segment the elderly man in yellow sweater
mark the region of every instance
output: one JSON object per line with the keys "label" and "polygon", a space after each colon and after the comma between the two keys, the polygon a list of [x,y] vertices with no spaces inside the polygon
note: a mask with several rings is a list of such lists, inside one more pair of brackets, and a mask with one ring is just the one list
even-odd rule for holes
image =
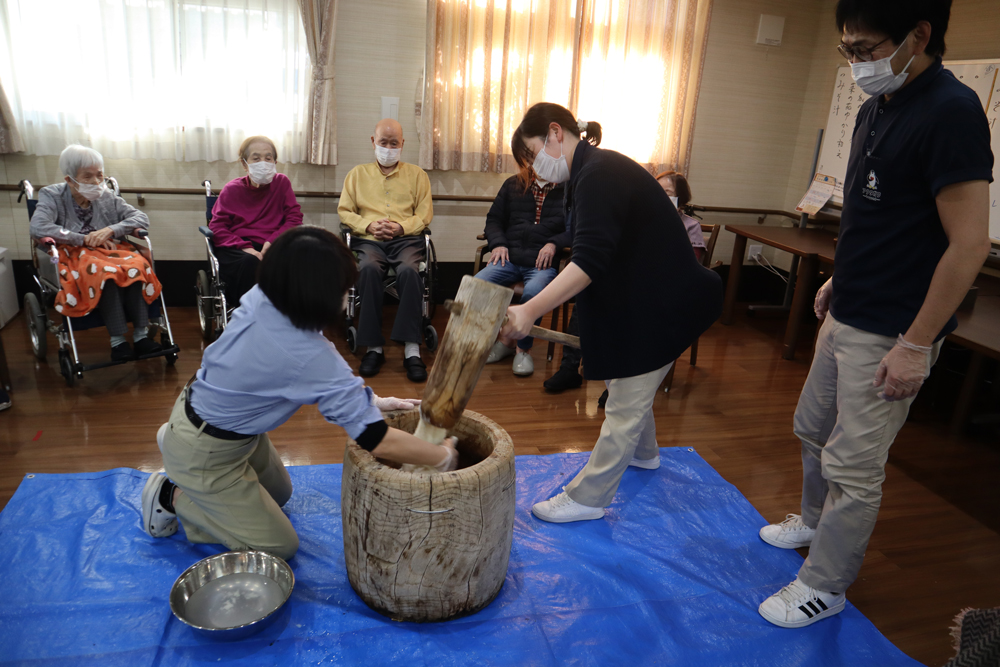
{"label": "elderly man in yellow sweater", "polygon": [[402,128],[395,119],[383,119],[377,125],[371,138],[376,158],[375,162],[358,165],[347,174],[338,207],[339,220],[352,229],[352,249],[358,253],[360,268],[358,287],[361,299],[357,339],[357,345],[367,347],[359,371],[362,377],[377,375],[385,359],[383,348],[385,341],[382,334],[383,280],[390,267],[396,270],[396,284],[400,302],[391,334],[391,339],[404,345],[404,365],[408,379],[417,383],[427,379],[426,367],[420,357],[423,284],[417,269],[425,254],[422,232],[431,222],[433,214],[429,177],[421,168],[399,160],[404,143]]}

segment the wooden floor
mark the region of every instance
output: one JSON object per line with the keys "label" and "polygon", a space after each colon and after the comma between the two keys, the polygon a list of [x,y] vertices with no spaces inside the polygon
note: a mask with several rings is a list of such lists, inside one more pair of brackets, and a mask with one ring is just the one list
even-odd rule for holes
{"label": "wooden floor", "polygon": [[[949,630],[952,618],[964,607],[993,607],[1000,604],[1000,496],[996,479],[1000,464],[1000,446],[988,440],[949,436],[943,419],[922,420],[906,424],[891,452],[881,512],[860,577],[847,596],[896,646],[926,665],[941,665],[951,657]],[[75,388],[67,388],[58,373],[55,351],[50,350],[47,364],[32,357],[23,312],[1,332],[14,382],[13,408],[0,414],[0,507],[5,505],[26,473],[83,472],[126,466],[148,471],[162,469],[154,435],[180,389],[197,369],[203,347],[194,309],[173,308],[170,313],[181,356],[174,369],[157,359],[87,373]],[[738,319],[732,327],[715,326],[702,338],[697,368],[688,365],[686,354],[678,364],[673,391],[658,396],[655,404],[660,446],[692,446],[769,520],[781,520],[787,512],[798,512],[801,472],[798,443],[790,430],[793,410],[808,369],[807,362],[781,360],[781,321]],[[546,363],[544,343],[534,348],[535,374],[527,379],[511,375],[510,360],[485,368],[469,407],[497,421],[512,435],[518,455],[589,451],[598,435],[603,415],[596,405],[604,383],[585,383],[583,388],[555,396],[544,393],[540,383],[554,372],[559,359]],[[287,465],[342,462],[344,431],[325,422],[314,407],[306,407],[270,436]],[[398,345],[387,347],[387,363],[370,384],[379,395],[418,396],[422,387],[406,381]],[[81,333],[77,340],[85,360],[98,361],[110,352],[106,332],[102,329]],[[360,361],[337,343],[355,370]],[[444,310],[438,308],[437,329],[443,332]]]}

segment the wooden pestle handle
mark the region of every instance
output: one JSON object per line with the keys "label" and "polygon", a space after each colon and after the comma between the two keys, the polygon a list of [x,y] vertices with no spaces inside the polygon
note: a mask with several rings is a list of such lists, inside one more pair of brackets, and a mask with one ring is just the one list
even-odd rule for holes
{"label": "wooden pestle handle", "polygon": [[[548,342],[552,342],[570,346],[576,348],[580,349],[580,341],[579,337],[533,325],[529,335]],[[457,315],[462,312],[463,304],[449,299],[444,302],[444,306],[450,312]],[[507,318],[505,315],[503,324],[506,324]]]}

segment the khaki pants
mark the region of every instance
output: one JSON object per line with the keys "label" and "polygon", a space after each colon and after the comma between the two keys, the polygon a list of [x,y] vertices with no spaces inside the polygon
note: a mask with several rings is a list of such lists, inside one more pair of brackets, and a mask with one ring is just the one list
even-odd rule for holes
{"label": "khaki pants", "polygon": [[[803,485],[801,510],[803,523],[816,529],[808,557],[799,572],[799,578],[812,588],[837,593],[843,593],[857,577],[879,510],[888,451],[906,418],[913,399],[888,402],[876,396],[882,389],[871,386],[880,362],[895,344],[895,339],[863,331],[839,322],[829,314],[821,327],[817,341],[815,355],[794,416],[794,432],[802,442]],[[941,346],[940,341],[933,346],[930,365],[935,362]]]}
{"label": "khaki pants", "polygon": [[297,552],[299,540],[288,518],[281,509],[291,496],[292,486],[289,475],[267,435],[261,434],[245,440],[231,441],[208,436],[190,422],[185,413],[186,388],[175,402],[169,422],[161,427],[157,437],[167,475],[182,491],[175,504],[176,513],[190,541],[205,543],[220,543],[232,550],[251,548],[268,552],[287,560]]}
{"label": "khaki pants", "polygon": [[576,502],[589,507],[606,507],[611,504],[623,474],[632,458],[649,459],[659,456],[652,405],[658,388],[672,364],[668,364],[660,369],[638,376],[607,381],[609,394],[605,409],[605,418],[599,438],[585,467],[565,488],[567,495]]}

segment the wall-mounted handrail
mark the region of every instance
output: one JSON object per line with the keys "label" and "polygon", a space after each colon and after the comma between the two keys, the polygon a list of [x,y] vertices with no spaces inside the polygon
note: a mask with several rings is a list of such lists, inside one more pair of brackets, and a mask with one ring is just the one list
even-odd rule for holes
{"label": "wall-mounted handrail", "polygon": [[[797,221],[800,217],[799,213],[774,209],[727,207],[692,205],[690,209],[697,212],[749,214],[761,216],[774,215],[786,217]],[[120,187],[121,194],[150,195],[192,195],[205,196],[205,188],[150,188]],[[433,201],[450,202],[459,202],[492,203],[495,199],[495,195],[458,195],[432,194]],[[340,192],[312,191],[296,191],[296,196],[300,198],[315,198],[338,199],[342,196]],[[836,222],[838,218],[821,213],[816,218],[816,222]],[[0,191],[19,191],[19,186],[11,184],[0,184]]]}
{"label": "wall-mounted handrail", "polygon": [[[785,211],[777,209],[726,207],[692,205],[687,207],[696,212],[750,214],[758,216],[758,224],[762,224],[767,215],[772,215],[783,216],[799,222],[802,213]],[[815,216],[811,216],[810,221],[818,223],[835,222],[840,222],[838,217],[822,213]]]}
{"label": "wall-mounted handrail", "polygon": [[[121,187],[119,191],[123,194],[150,195],[196,195],[205,196],[205,188],[151,188]],[[432,194],[432,198],[436,201],[463,202],[475,202],[492,203],[496,196],[456,195]],[[300,198],[317,198],[340,199],[341,192],[309,191],[296,191],[296,196]],[[13,191],[17,192],[21,189],[16,185],[8,184],[0,184],[0,191]]]}

